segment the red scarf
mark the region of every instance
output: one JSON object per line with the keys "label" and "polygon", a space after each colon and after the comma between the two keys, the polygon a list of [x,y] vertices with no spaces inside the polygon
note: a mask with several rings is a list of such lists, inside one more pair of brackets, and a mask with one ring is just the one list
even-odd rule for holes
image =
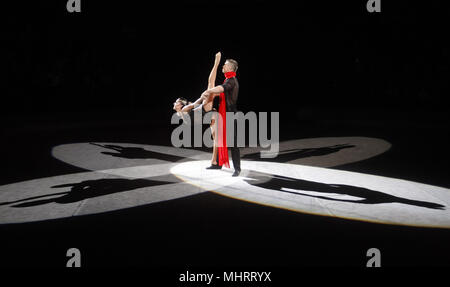
{"label": "red scarf", "polygon": [[[225,94],[221,92],[220,97],[219,113],[222,117],[219,117],[218,138],[219,148],[218,146],[219,164],[220,166],[224,165],[228,168],[230,167],[229,163],[228,152],[226,137],[226,105]],[[224,84],[227,79],[232,78],[236,76],[236,72],[225,72],[225,78]]]}

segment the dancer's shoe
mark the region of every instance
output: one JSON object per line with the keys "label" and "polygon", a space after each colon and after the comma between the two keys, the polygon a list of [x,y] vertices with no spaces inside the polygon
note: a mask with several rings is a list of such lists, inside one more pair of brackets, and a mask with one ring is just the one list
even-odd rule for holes
{"label": "dancer's shoe", "polygon": [[241,171],[239,170],[235,170],[232,176],[235,177],[239,176],[239,175]]}
{"label": "dancer's shoe", "polygon": [[220,169],[223,167],[217,164],[210,164],[212,165],[206,168],[207,169]]}

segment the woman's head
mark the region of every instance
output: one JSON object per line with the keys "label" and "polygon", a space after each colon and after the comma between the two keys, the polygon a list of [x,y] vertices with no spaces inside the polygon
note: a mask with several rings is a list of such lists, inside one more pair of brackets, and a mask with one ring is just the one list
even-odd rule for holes
{"label": "woman's head", "polygon": [[180,112],[183,107],[184,106],[188,104],[188,101],[184,98],[181,97],[177,99],[173,104],[173,110],[178,111],[176,112]]}

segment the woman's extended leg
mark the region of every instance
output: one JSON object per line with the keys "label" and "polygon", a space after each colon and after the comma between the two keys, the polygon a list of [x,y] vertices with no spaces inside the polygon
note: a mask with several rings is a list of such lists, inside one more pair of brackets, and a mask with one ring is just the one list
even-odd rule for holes
{"label": "woman's extended leg", "polygon": [[220,63],[221,58],[221,54],[219,51],[215,56],[215,61],[212,69],[209,76],[208,81],[208,89],[210,89],[215,87],[215,83],[217,72],[218,67]]}
{"label": "woman's extended leg", "polygon": [[[214,113],[211,120],[211,126],[210,126],[213,139],[213,150],[211,162],[211,167],[217,167],[221,168],[218,165],[217,159],[218,151],[217,137],[216,124],[216,117]],[[208,89],[215,87],[215,83],[217,72],[218,67],[220,63],[221,58],[221,54],[219,51],[215,56],[215,60],[214,65],[210,73],[208,80]],[[213,109],[213,100],[215,96],[216,95],[211,95],[209,99],[205,100],[204,105],[205,110],[208,111],[212,109]]]}
{"label": "woman's extended leg", "polygon": [[[217,74],[217,70],[220,63],[221,58],[221,54],[219,51],[215,56],[215,61],[212,69],[208,78],[208,89],[214,88]],[[214,95],[211,95],[209,98],[204,100],[203,103],[203,104],[205,111],[208,111],[212,109],[212,102]]]}

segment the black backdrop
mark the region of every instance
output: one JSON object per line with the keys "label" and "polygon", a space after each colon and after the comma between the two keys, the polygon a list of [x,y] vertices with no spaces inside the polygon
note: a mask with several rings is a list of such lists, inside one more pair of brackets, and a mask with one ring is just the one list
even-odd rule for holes
{"label": "black backdrop", "polygon": [[[376,158],[339,167],[345,170],[369,173],[448,187],[448,137],[439,128],[449,126],[435,120],[448,119],[448,106],[444,104],[449,91],[449,51],[445,21],[449,10],[436,1],[382,1],[382,13],[373,15],[366,11],[366,0],[328,1],[232,1],[130,1],[82,0],[82,12],[69,14],[64,0],[2,2],[0,70],[1,74],[1,126],[4,130],[2,184],[38,178],[85,171],[51,158],[49,151],[58,144],[95,141],[104,142],[127,142],[166,145],[170,139],[169,120],[172,114],[172,103],[179,95],[193,100],[205,89],[215,53],[220,50],[225,58],[235,58],[240,64],[238,75],[240,82],[239,108],[244,111],[279,111],[282,123],[299,121],[309,117],[315,120],[333,113],[337,119],[363,120],[367,110],[377,123],[388,123],[397,116],[424,122],[429,120],[435,128],[427,130],[371,129],[344,126],[332,132],[333,126],[316,128],[303,123],[280,135],[282,139],[327,136],[361,135],[385,139],[394,145],[390,152]],[[212,259],[217,253],[236,265],[240,259],[255,262],[266,255],[290,264],[314,263],[318,265],[343,262],[364,267],[366,258],[361,250],[381,245],[386,265],[448,264],[448,230],[421,229],[369,224],[332,218],[289,213],[205,193],[200,197],[90,216],[35,223],[2,226],[3,239],[2,262],[5,266],[30,264],[24,258],[41,258],[33,264],[65,267],[67,247],[81,246],[89,266],[124,264],[145,265],[181,252],[181,263]],[[128,125],[116,130],[116,121],[135,119],[160,126],[157,136],[139,127],[134,130]],[[87,125],[111,120],[112,129],[71,129],[69,124],[87,121]],[[245,241],[243,246],[229,245],[221,252],[215,244],[229,239]],[[63,126],[62,130],[26,129],[43,123]],[[194,248],[176,247],[171,250],[165,248],[187,238]],[[221,229],[225,222],[235,223],[237,227],[231,231]],[[159,252],[147,247],[152,242],[162,242]],[[273,243],[266,254],[260,253],[266,242]],[[24,130],[14,134],[14,128],[23,126]],[[242,257],[231,258],[241,251]]]}
{"label": "black backdrop", "polygon": [[[382,13],[367,13],[365,0],[339,1],[244,1],[166,1],[159,3],[152,1],[82,1],[82,13],[67,13],[65,1],[48,1],[18,2],[7,6],[3,37],[6,50],[1,64],[4,75],[2,113],[18,119],[44,117],[52,120],[142,117],[152,121],[168,121],[171,114],[171,104],[178,95],[194,100],[206,88],[208,75],[216,52],[221,51],[224,58],[233,58],[239,61],[240,67],[238,73],[241,85],[239,108],[243,111],[281,111],[284,118],[294,119],[309,109],[385,107],[402,110],[418,109],[430,116],[443,109],[443,103],[449,91],[449,50],[442,30],[448,11],[437,2],[382,1]],[[217,84],[223,80],[223,75],[218,75]]]}

